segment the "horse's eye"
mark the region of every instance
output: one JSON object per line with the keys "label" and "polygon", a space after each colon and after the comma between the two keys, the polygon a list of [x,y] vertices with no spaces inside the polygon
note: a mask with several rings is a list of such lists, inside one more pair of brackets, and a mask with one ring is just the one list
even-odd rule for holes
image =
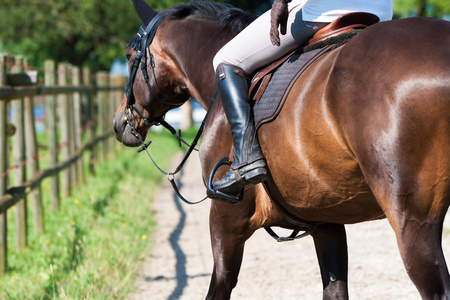
{"label": "horse's eye", "polygon": [[131,54],[126,54],[126,59],[129,61],[131,57]]}

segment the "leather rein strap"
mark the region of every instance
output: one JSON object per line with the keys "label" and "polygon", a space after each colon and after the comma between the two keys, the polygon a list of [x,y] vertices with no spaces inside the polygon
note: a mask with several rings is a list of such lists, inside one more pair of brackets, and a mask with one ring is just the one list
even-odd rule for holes
{"label": "leather rein strap", "polygon": [[[184,202],[191,205],[200,203],[209,198],[207,196],[200,200],[195,202],[191,202],[182,196],[175,181],[175,176],[182,168],[190,155],[195,148],[202,134],[206,120],[209,115],[213,103],[217,94],[217,88],[210,100],[210,104],[205,116],[191,146],[181,138],[181,132],[176,130],[161,118],[157,119],[144,116],[138,109],[135,104],[135,100],[133,92],[133,85],[138,68],[140,64],[147,85],[152,95],[159,101],[171,105],[180,106],[184,103],[169,103],[164,101],[155,94],[151,88],[148,78],[146,60],[146,50],[150,45],[156,33],[157,28],[164,18],[158,14],[152,20],[145,29],[141,26],[138,34],[141,39],[141,45],[133,59],[129,80],[125,87],[125,94],[127,98],[126,110],[128,114],[126,120],[127,124],[131,127],[131,133],[142,142],[142,146],[138,151],[138,153],[145,150],[151,161],[160,172],[166,175],[174,190],[178,197]],[[159,167],[153,159],[147,149],[151,142],[145,143],[136,131],[132,118],[132,110],[134,110],[144,121],[149,126],[156,125],[154,126],[162,125],[172,133],[178,139],[180,147],[182,142],[190,147],[184,157],[174,172],[166,172]],[[287,237],[279,237],[269,226],[264,229],[275,239],[279,242],[290,241],[301,238],[305,236],[310,235],[315,228],[315,224],[309,224],[308,228],[299,228],[293,231],[291,235]],[[159,89],[156,82],[156,78],[154,68],[153,56],[149,49],[150,57],[150,66],[153,72],[155,84],[161,94],[167,98]],[[301,234],[298,233],[303,230],[305,232]]]}

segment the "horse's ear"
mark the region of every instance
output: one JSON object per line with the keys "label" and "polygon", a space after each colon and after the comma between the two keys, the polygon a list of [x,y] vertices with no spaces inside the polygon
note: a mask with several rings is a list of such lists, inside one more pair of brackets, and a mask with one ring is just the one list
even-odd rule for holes
{"label": "horse's ear", "polygon": [[144,0],[132,0],[135,10],[145,26],[149,24],[152,19],[156,16],[157,12],[152,9]]}

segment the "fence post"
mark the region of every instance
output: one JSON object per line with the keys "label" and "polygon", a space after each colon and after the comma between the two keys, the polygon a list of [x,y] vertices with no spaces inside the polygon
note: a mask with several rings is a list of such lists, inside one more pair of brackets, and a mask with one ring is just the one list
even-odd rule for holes
{"label": "fence post", "polygon": [[[0,197],[6,194],[7,184],[7,175],[5,175],[7,168],[7,149],[8,145],[7,128],[8,111],[7,108],[7,101],[3,100],[0,100]],[[7,211],[0,213],[0,276],[5,274],[7,266]],[[0,54],[0,87],[5,86],[6,84],[7,65],[8,54]]]}
{"label": "fence post", "polygon": [[[112,126],[112,117],[114,113],[115,107],[115,102],[114,100],[116,95],[116,91],[111,89],[107,91],[107,112],[106,110],[107,117],[106,130],[108,130],[113,127]],[[114,143],[115,139],[114,135],[109,137],[108,138],[108,151],[109,157],[111,157],[111,155],[115,155],[114,151],[115,147]],[[108,87],[110,88],[115,87],[116,81],[115,82],[115,77],[108,73]]]}
{"label": "fence post", "polygon": [[[59,125],[60,131],[61,141],[60,145],[62,146],[61,156],[61,160],[64,161],[68,160],[70,153],[69,141],[70,137],[69,116],[69,112],[68,99],[67,94],[60,94],[58,97],[58,107]],[[61,180],[62,198],[64,199],[69,196],[71,191],[70,186],[71,179],[70,178],[70,168],[67,168],[61,171]],[[65,87],[66,85],[66,72],[67,68],[65,63],[58,63],[58,86]]]}
{"label": "fence post", "polygon": [[[49,161],[50,167],[54,167],[58,162],[58,156],[57,119],[57,100],[55,95],[48,95],[45,97],[46,105],[46,121],[48,140]],[[50,198],[52,211],[55,212],[59,210],[60,200],[60,192],[59,177],[57,173],[49,178],[50,186]],[[53,87],[56,85],[55,74],[55,62],[51,60],[45,60],[45,86],[49,87]]]}
{"label": "fence post", "polygon": [[[105,133],[110,128],[111,128],[112,121],[111,116],[111,107],[112,105],[110,96],[111,96],[110,92],[108,90],[104,90],[103,95],[103,105],[104,109],[103,116],[103,129],[102,133]],[[105,160],[110,157],[112,148],[110,147],[112,146],[111,141],[111,137],[107,137],[104,141],[104,154]],[[104,72],[105,79],[104,88],[109,88],[110,86],[110,75],[108,72]]]}
{"label": "fence post", "polygon": [[[97,95],[98,114],[99,120],[98,125],[99,123],[99,135],[103,134],[105,131],[105,109],[106,95],[105,97],[106,92],[104,90],[100,90]],[[100,142],[98,148],[99,160],[102,165],[105,161],[105,154],[107,151],[107,143],[105,139],[104,141]],[[97,86],[100,88],[107,86],[107,77],[105,72],[97,72]]]}
{"label": "fence post", "polygon": [[[87,122],[88,126],[87,134],[87,138],[89,141],[95,137],[96,133],[96,120],[94,119],[95,113],[95,103],[93,99],[93,93],[89,92],[85,95],[87,95],[87,104],[88,118]],[[96,155],[96,145],[93,145],[90,151],[89,166],[89,170],[92,176],[94,174],[94,170]],[[90,76],[90,72],[89,68],[85,67],[83,69],[83,84],[86,86],[92,86],[92,82]]]}
{"label": "fence post", "polygon": [[[29,160],[28,165],[28,178],[32,178],[39,170],[39,163],[37,145],[35,126],[34,111],[34,100],[33,96],[28,96],[30,97],[25,97],[25,128],[26,148],[27,156]],[[43,212],[42,202],[41,195],[41,184],[30,193],[30,199],[32,207],[34,226],[34,232],[38,235],[42,233],[44,229]],[[25,68],[28,62],[24,61]]]}
{"label": "fence post", "polygon": [[[111,116],[113,116],[116,110],[117,110],[121,103],[124,93],[123,94],[123,89],[116,89],[112,91],[112,94],[111,99],[113,99],[112,103],[113,103],[111,112]],[[112,80],[114,87],[121,87],[126,85],[124,84],[123,83],[123,76],[119,75],[115,75],[113,80]],[[112,146],[116,153],[117,152],[121,145],[117,142],[115,135],[113,135],[112,140]]]}
{"label": "fence post", "polygon": [[[71,94],[67,94],[68,117],[68,121],[69,143],[68,142],[69,158],[75,153],[76,147],[75,121],[74,118],[75,114],[74,113],[74,93],[69,93]],[[69,168],[70,176],[69,175],[70,181],[70,191],[74,190],[76,186],[77,168],[77,163],[71,163],[68,168]],[[72,85],[72,81],[73,81],[72,77],[73,73],[72,70],[75,66],[66,63],[66,86]]]}
{"label": "fence post", "polygon": [[[79,150],[82,144],[82,135],[81,137],[82,132],[81,107],[81,93],[76,92],[73,96],[74,125],[74,132],[75,136],[74,140],[75,144],[75,151]],[[83,184],[83,165],[82,163],[83,161],[81,156],[80,159],[76,163],[76,181],[78,185]],[[80,86],[80,70],[78,67],[74,66],[72,70],[72,86],[76,87]]]}
{"label": "fence post", "polygon": [[193,118],[193,112],[192,108],[193,108],[191,99],[189,99],[185,104],[180,107],[180,129],[182,130],[186,130],[192,127],[194,123]]}
{"label": "fence post", "polygon": [[[17,187],[26,181],[26,170],[24,162],[26,158],[25,151],[25,143],[24,112],[24,99],[17,99],[12,101],[12,113],[13,123],[16,128],[16,131],[13,137],[13,156],[14,164],[18,166],[15,170],[14,175],[14,183]],[[16,229],[16,245],[18,249],[24,249],[27,244],[27,197],[25,196],[15,205],[16,209],[15,219]],[[15,65],[14,72],[21,72],[23,69],[23,58],[18,56],[15,60]]]}

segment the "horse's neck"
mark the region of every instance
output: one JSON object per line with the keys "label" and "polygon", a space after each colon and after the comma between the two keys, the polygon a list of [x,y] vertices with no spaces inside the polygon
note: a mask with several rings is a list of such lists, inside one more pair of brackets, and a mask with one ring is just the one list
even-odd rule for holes
{"label": "horse's neck", "polygon": [[[201,106],[206,110],[209,106],[213,96],[215,93],[216,85],[214,77],[213,72],[206,71],[206,67],[205,71],[201,70],[198,71],[203,74],[201,78],[196,78],[190,79],[191,87],[189,90],[190,96]],[[212,66],[212,61],[211,64]]]}
{"label": "horse's neck", "polygon": [[[225,34],[218,29],[215,29],[216,25],[206,26],[203,23],[203,32],[195,31],[191,31],[178,41],[184,45],[177,49],[183,49],[183,53],[179,53],[175,54],[179,64],[183,70],[188,82],[187,86],[191,97],[205,109],[209,107],[211,99],[216,89],[215,76],[213,65],[213,59],[218,50],[236,34],[234,33]],[[207,43],[208,47],[198,47],[198,43]],[[190,52],[193,55],[185,55]],[[187,50],[186,47],[193,47]]]}
{"label": "horse's neck", "polygon": [[209,58],[205,59],[201,61],[192,68],[187,70],[186,74],[189,81],[189,92],[191,97],[200,105],[204,108],[207,109],[209,106],[217,87],[215,80],[215,74],[213,68],[213,64],[212,59],[214,55],[209,54]]}

